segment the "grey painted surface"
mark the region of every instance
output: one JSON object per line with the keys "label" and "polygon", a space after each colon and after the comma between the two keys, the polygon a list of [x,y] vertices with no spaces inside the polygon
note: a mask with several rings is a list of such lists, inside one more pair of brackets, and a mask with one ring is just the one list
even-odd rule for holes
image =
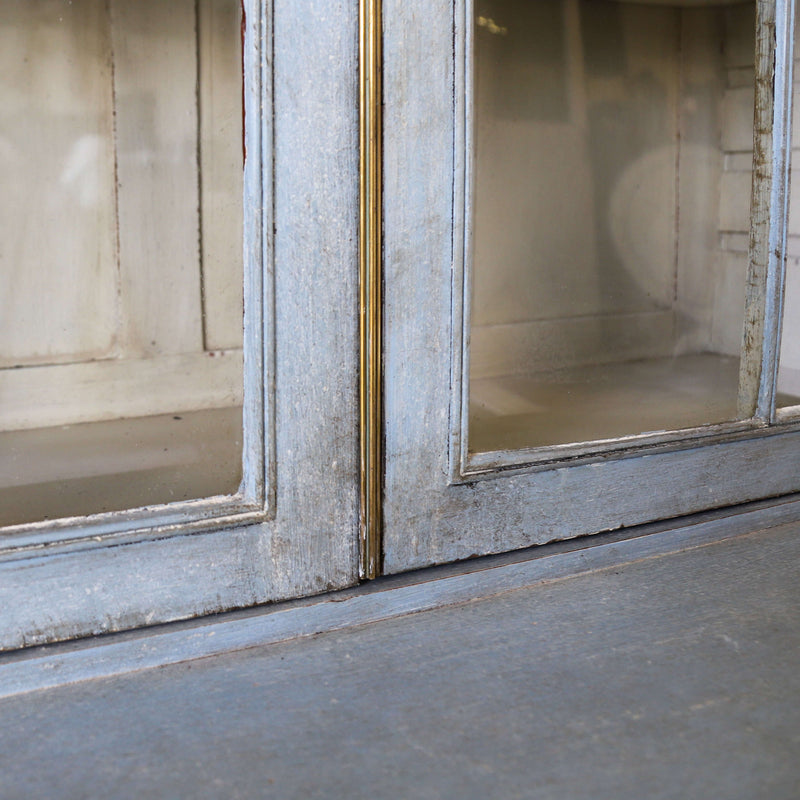
{"label": "grey painted surface", "polygon": [[800,609],[797,602],[800,526],[794,524],[726,540],[703,548],[631,562],[461,605],[265,648],[0,701],[0,794],[6,800],[33,797],[86,798],[180,797],[375,798],[663,798],[796,798],[800,789],[800,671]]}
{"label": "grey painted surface", "polygon": [[[711,430],[688,433],[685,440],[658,450],[645,447],[636,458],[595,457],[595,463],[528,468],[528,474],[495,471],[492,479],[457,484],[467,444],[460,424],[467,406],[460,382],[469,370],[461,331],[464,307],[461,271],[470,224],[463,214],[464,182],[469,180],[469,163],[464,154],[465,77],[468,3],[428,3],[424,15],[412,4],[388,0],[384,4],[385,196],[392,199],[385,209],[385,399],[386,445],[385,569],[389,573],[693,512],[761,497],[776,496],[800,489],[800,436],[793,431],[765,437],[755,421],[750,442],[733,422],[721,435],[738,440],[720,443]],[[492,453],[503,466],[535,462],[530,452]],[[707,436],[705,447],[693,436]]]}
{"label": "grey painted surface", "polygon": [[0,698],[93,679],[119,675],[319,634],[489,597],[577,575],[709,545],[787,523],[798,524],[798,500],[793,502],[755,504],[748,511],[734,514],[708,513],[692,518],[677,528],[664,523],[640,527],[631,531],[591,537],[386,578],[354,588],[282,604],[103,637],[30,649],[0,656]]}
{"label": "grey painted surface", "polygon": [[[119,537],[109,529],[84,544],[10,553],[0,568],[0,649],[124,629],[342,587],[357,582],[357,211],[357,7],[343,2],[278,0],[265,6],[268,24],[262,30],[255,12],[248,16],[248,43],[265,42],[260,61],[251,49],[247,58],[250,77],[264,71],[264,94],[252,96],[259,82],[251,82],[248,111],[264,110],[265,195],[252,194],[253,184],[247,186],[253,214],[274,204],[274,216],[265,219],[265,247],[264,280],[267,377],[264,382],[269,403],[274,378],[274,402],[266,420],[268,442],[274,426],[276,471],[268,476],[276,499],[267,522],[194,532],[185,526],[191,511],[155,534],[144,530]],[[258,239],[249,216],[249,242]],[[263,286],[260,279],[249,282],[250,289]],[[259,358],[246,369],[261,369]]]}

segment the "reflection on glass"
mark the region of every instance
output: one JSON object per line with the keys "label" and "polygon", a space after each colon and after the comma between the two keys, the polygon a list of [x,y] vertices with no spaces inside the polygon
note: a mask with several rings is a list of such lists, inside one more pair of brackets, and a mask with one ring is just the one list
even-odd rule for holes
{"label": "reflection on glass", "polygon": [[238,0],[0,0],[0,320],[0,524],[5,525],[235,492],[241,479],[242,325],[242,138],[240,13]]}
{"label": "reflection on glass", "polygon": [[776,402],[777,408],[800,406],[800,198],[797,193],[800,188],[800,179],[796,169],[800,155],[800,98],[797,93],[800,83],[797,42],[795,30],[795,54],[793,96],[793,115],[791,161],[791,171],[786,268],[786,276]]}
{"label": "reflection on glass", "polygon": [[483,451],[576,442],[735,420],[747,260],[753,129],[754,4],[615,2],[611,0],[477,0],[475,23],[474,109],[473,280],[470,351],[470,450]]}

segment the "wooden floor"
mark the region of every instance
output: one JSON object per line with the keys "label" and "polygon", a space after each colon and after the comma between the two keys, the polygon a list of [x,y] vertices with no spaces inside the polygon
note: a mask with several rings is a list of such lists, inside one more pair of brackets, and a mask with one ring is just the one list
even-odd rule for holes
{"label": "wooden floor", "polygon": [[110,421],[26,430],[0,432],[0,526],[125,509],[236,492],[241,478],[242,440],[242,407],[231,407]]}
{"label": "wooden floor", "polygon": [[0,700],[0,798],[17,798],[511,798],[585,799],[700,798],[798,798],[800,791],[800,524],[793,523],[648,557],[443,608],[265,647]]}
{"label": "wooden floor", "polygon": [[[655,431],[680,429],[736,419],[739,370],[738,358],[709,353],[589,366],[532,375],[486,378],[470,381],[470,418],[469,443],[472,453],[598,440]],[[778,406],[798,404],[799,399],[780,394]]]}

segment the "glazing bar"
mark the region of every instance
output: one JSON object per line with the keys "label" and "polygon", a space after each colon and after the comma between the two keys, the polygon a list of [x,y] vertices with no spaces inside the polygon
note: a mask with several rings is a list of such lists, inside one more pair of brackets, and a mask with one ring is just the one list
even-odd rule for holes
{"label": "glazing bar", "polygon": [[756,56],[754,141],[749,266],[746,289],[745,316],[739,385],[738,414],[740,419],[755,417],[766,422],[773,422],[785,271],[791,130],[794,0],[758,0],[756,15]]}

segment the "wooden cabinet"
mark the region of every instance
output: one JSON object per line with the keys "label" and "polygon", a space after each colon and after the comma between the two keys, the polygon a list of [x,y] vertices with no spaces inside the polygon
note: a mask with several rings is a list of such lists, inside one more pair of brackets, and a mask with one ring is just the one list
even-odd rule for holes
{"label": "wooden cabinet", "polygon": [[[382,124],[382,178],[360,197],[366,226],[383,271],[379,294],[359,294],[359,190],[366,177],[359,160],[377,141],[359,137],[359,4],[319,0],[230,3],[75,0],[71,3],[0,1],[4,90],[0,151],[6,186],[0,223],[7,227],[0,253],[0,436],[46,430],[1,463],[7,492],[32,512],[0,533],[0,649],[153,624],[332,590],[359,581],[359,491],[368,466],[370,502],[382,503],[383,538],[373,562],[392,573],[800,491],[800,387],[796,382],[796,225],[788,203],[794,12],[792,3],[656,3],[585,0],[382,1],[360,30],[382,31],[382,96],[362,85],[362,111]],[[233,431],[234,484],[213,483],[175,500],[163,497],[47,521],[25,493],[20,465],[34,446],[46,455],[63,426],[163,418],[163,427],[223,408]],[[198,416],[183,444],[201,448],[204,428],[232,443],[220,422]],[[359,404],[359,376],[383,380],[372,417]],[[359,332],[359,312],[381,324],[382,348]],[[381,462],[358,463],[365,441],[383,450]],[[196,470],[207,478],[221,461],[213,454]],[[166,451],[158,431],[147,440],[154,457]],[[159,465],[185,475],[187,461]],[[14,235],[36,225],[37,237]]]}

